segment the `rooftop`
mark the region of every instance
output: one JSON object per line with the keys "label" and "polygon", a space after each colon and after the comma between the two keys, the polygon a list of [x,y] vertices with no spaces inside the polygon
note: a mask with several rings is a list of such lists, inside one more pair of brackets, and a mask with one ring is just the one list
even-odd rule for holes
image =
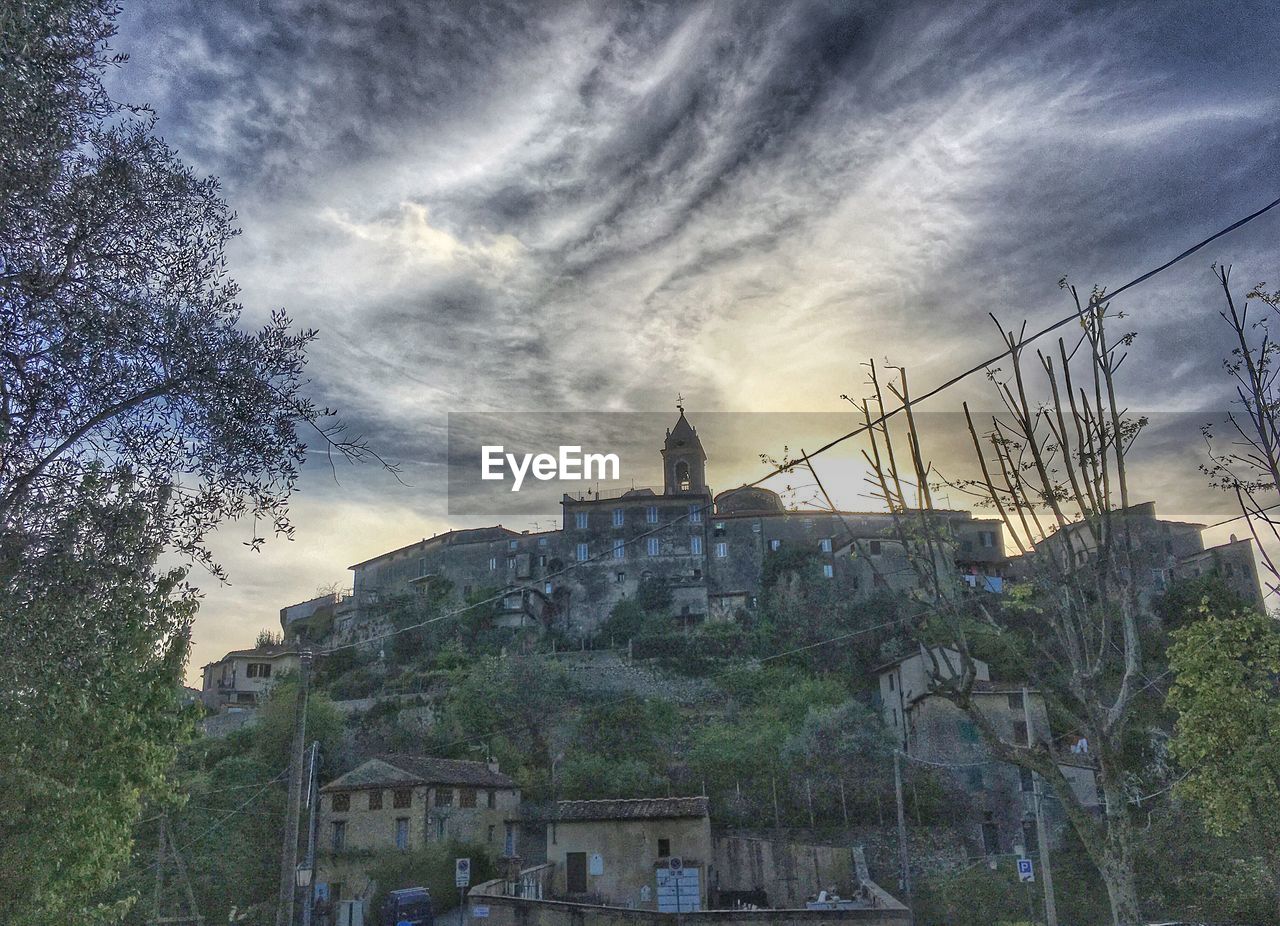
{"label": "rooftop", "polygon": [[510,777],[491,768],[484,762],[396,754],[378,757],[369,760],[324,786],[321,791],[350,790],[383,786],[435,784],[501,788],[516,788],[516,783]]}
{"label": "rooftop", "polygon": [[699,797],[584,800],[560,801],[557,805],[556,819],[560,822],[660,819],[709,817],[709,804],[708,797]]}

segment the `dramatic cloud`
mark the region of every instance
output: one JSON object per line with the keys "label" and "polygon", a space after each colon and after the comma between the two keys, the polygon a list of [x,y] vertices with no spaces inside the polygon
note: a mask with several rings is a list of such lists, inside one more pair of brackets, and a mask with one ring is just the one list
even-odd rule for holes
{"label": "dramatic cloud", "polygon": [[[317,465],[299,505],[300,541],[235,569],[253,602],[213,588],[198,630],[198,659],[235,643],[320,582],[342,581],[346,564],[444,525],[445,415],[451,411],[632,411],[669,409],[678,390],[696,411],[839,411],[841,394],[860,391],[862,359],[891,357],[924,388],[996,351],[988,314],[1037,325],[1069,309],[1058,278],[1114,288],[1275,196],[1277,51],[1255,40],[1278,25],[1270,5],[1233,4],[1230,18],[1191,2],[1141,5],[790,3],[183,2],[153,0],[128,6],[117,45],[135,57],[118,78],[120,95],[155,105],[165,137],[200,169],[220,176],[246,230],[232,255],[251,321],[279,304],[323,333],[311,367],[316,390],[406,469],[406,488],[374,472],[344,473],[337,487]],[[1193,413],[1222,407],[1228,397],[1219,362],[1227,347],[1208,264],[1231,261],[1243,286],[1274,275],[1280,217],[1269,216],[1123,298],[1138,337],[1125,386],[1133,407]],[[1197,473],[1188,455],[1170,454],[1161,473],[1194,512]],[[717,486],[741,479],[750,459],[711,459]],[[851,466],[843,497],[854,507],[862,490]],[[985,402],[980,380],[954,392]]]}

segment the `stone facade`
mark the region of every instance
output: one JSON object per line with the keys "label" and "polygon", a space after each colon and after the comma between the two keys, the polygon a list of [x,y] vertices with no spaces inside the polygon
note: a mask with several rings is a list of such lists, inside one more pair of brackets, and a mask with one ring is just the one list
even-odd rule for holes
{"label": "stone facade", "polygon": [[318,816],[318,868],[315,882],[328,884],[331,900],[335,891],[343,898],[368,897],[373,890],[366,873],[380,854],[411,850],[452,839],[487,847],[495,857],[518,855],[513,820],[519,816],[520,792],[514,781],[500,772],[495,764],[411,756],[390,756],[369,760],[321,789]]}
{"label": "stone facade", "polygon": [[[562,497],[562,528],[538,533],[519,533],[500,526],[450,531],[353,565],[353,594],[332,603],[338,638],[357,640],[376,632],[378,603],[404,593],[433,594],[433,579],[446,579],[456,600],[483,589],[506,591],[498,623],[514,626],[541,625],[581,636],[592,634],[620,601],[634,599],[645,580],[659,581],[671,591],[673,625],[709,619],[730,620],[757,607],[768,556],[795,549],[812,552],[822,573],[842,595],[861,599],[882,590],[905,590],[915,579],[894,538],[894,519],[886,513],[787,511],[776,493],[763,488],[740,488],[713,496],[706,480],[706,454],[695,430],[682,412],[663,446],[664,486]],[[961,511],[937,511],[951,526],[955,540],[953,568],[957,576],[1000,577],[1005,556],[1000,522]],[[311,602],[282,611],[282,623],[304,626]]]}
{"label": "stone facade", "polygon": [[547,828],[547,861],[556,867],[552,891],[557,896],[571,898],[589,897],[602,904],[656,910],[655,871],[672,857],[681,857],[685,868],[699,871],[699,908],[706,908],[708,883],[714,875],[714,857],[708,801],[703,797],[559,802],[555,819]]}

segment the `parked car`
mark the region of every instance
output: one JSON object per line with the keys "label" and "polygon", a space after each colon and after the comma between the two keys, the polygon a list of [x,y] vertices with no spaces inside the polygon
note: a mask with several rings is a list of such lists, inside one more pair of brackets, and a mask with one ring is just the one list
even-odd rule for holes
{"label": "parked car", "polygon": [[383,905],[381,913],[380,926],[433,926],[434,921],[430,893],[425,887],[413,887],[391,891]]}

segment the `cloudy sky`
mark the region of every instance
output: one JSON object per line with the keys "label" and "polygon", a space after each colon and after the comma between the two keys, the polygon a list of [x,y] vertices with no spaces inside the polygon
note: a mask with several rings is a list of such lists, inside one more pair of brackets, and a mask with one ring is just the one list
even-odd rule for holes
{"label": "cloudy sky", "polygon": [[[842,393],[860,394],[865,358],[905,363],[920,390],[998,350],[987,314],[1040,324],[1069,310],[1057,280],[1114,288],[1278,195],[1280,50],[1258,38],[1278,31],[1280,14],[1270,3],[1041,4],[798,2],[386,2],[134,0],[126,3],[116,46],[133,58],[115,80],[118,96],[156,108],[161,132],[197,170],[219,176],[245,231],[230,254],[251,325],[279,306],[322,333],[310,366],[314,392],[405,468],[404,486],[375,470],[344,472],[336,485],[324,465],[309,465],[295,508],[300,537],[253,555],[239,547],[244,529],[229,527],[221,544],[233,584],[208,589],[196,632],[196,667],[276,623],[278,609],[346,577],[349,564],[468,520],[449,516],[444,493],[445,427],[448,412],[672,411],[678,391],[697,412],[839,412]],[[1134,408],[1197,413],[1224,407],[1228,390],[1219,365],[1227,344],[1209,263],[1232,262],[1240,289],[1277,277],[1280,209],[1122,298],[1138,336],[1123,388]],[[755,453],[718,459],[712,446],[710,480],[718,488],[752,478]],[[980,379],[936,402],[939,411],[986,400]],[[760,453],[815,439],[781,431],[760,434]],[[1176,507],[1199,513],[1222,503],[1182,494]],[[1166,478],[1195,479],[1195,460],[1183,454]],[[848,507],[860,507],[854,477],[836,492]]]}

